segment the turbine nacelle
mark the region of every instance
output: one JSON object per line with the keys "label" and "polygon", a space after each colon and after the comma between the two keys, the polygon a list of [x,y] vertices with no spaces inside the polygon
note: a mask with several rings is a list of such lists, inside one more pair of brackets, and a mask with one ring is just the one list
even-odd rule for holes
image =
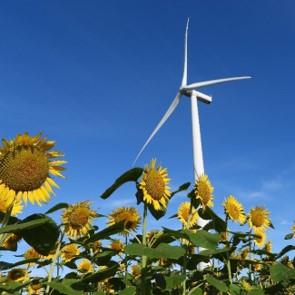
{"label": "turbine nacelle", "polygon": [[212,101],[212,96],[207,95],[199,91],[192,89],[188,89],[185,87],[181,87],[179,91],[182,95],[189,97],[189,98],[194,97],[203,102],[207,104],[210,104]]}

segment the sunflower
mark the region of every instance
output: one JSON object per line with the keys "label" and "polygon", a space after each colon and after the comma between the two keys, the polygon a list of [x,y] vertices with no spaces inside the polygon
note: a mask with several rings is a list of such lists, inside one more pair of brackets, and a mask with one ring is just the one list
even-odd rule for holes
{"label": "sunflower", "polygon": [[136,208],[130,207],[122,207],[114,210],[108,217],[109,218],[108,225],[110,226],[122,222],[124,227],[122,234],[124,235],[128,235],[130,230],[131,231],[135,231],[137,228],[140,222],[140,217]]}
{"label": "sunflower", "polygon": [[36,203],[40,205],[49,201],[52,194],[53,193],[52,186],[59,187],[52,178],[52,176],[64,177],[60,172],[65,169],[61,166],[66,163],[64,161],[55,159],[62,156],[62,154],[55,151],[51,151],[55,144],[55,141],[49,141],[39,135],[33,136],[29,136],[27,132],[16,136],[14,139],[8,141],[4,139],[2,141],[2,147],[0,147],[0,196],[9,200],[11,205],[15,199],[19,200],[22,199],[26,202],[29,200],[32,204]]}
{"label": "sunflower", "polygon": [[294,239],[295,237],[295,224],[294,224],[291,229],[292,229]]}
{"label": "sunflower", "polygon": [[63,259],[64,262],[67,262],[71,260],[76,256],[80,254],[80,251],[76,244],[73,244],[73,243],[64,246],[61,251],[61,255]]}
{"label": "sunflower", "polygon": [[249,222],[249,226],[254,229],[261,229],[265,230],[266,229],[270,226],[269,211],[266,209],[262,207],[255,207],[250,210],[248,222]]}
{"label": "sunflower", "polygon": [[190,202],[185,202],[181,204],[178,209],[177,216],[178,218],[184,226],[184,227],[188,229],[195,225],[199,217],[199,216],[196,209],[192,207]]}
{"label": "sunflower", "polygon": [[273,242],[269,241],[265,244],[265,250],[268,254],[272,252],[272,243]]}
{"label": "sunflower", "polygon": [[265,245],[266,241],[266,235],[264,231],[265,230],[259,229],[254,229],[254,235],[257,237],[254,237],[254,241],[257,246],[261,248]]}
{"label": "sunflower", "polygon": [[110,246],[112,250],[113,249],[115,251],[119,252],[123,251],[124,247],[123,243],[119,240],[113,240]]}
{"label": "sunflower", "polygon": [[29,276],[27,270],[19,268],[14,268],[9,271],[7,275],[7,280],[10,281],[22,283],[29,280]]}
{"label": "sunflower", "polygon": [[[25,260],[30,259],[36,259],[34,258],[38,259],[42,257],[35,249],[31,247],[31,248],[28,249],[24,254],[24,256]],[[28,264],[29,267],[34,265],[34,262],[31,262],[29,263]]]}
{"label": "sunflower", "polygon": [[78,270],[81,272],[86,273],[92,272],[94,271],[93,267],[91,263],[88,259],[83,259],[78,266]]}
{"label": "sunflower", "polygon": [[246,214],[245,216],[244,210],[242,204],[238,202],[234,196],[231,195],[227,197],[223,204],[226,215],[232,220],[241,224],[245,223],[246,219]]}
{"label": "sunflower", "polygon": [[96,212],[90,208],[90,202],[84,201],[71,205],[64,210],[62,216],[62,220],[65,225],[65,233],[71,238],[77,238],[87,234],[91,228],[92,220],[93,218],[98,216]]}
{"label": "sunflower", "polygon": [[23,209],[23,206],[21,201],[19,198],[13,199],[2,194],[0,194],[0,212],[5,213],[7,213],[10,209],[11,211],[11,216],[15,216],[21,213]]}
{"label": "sunflower", "polygon": [[249,248],[245,248],[241,251],[240,255],[242,260],[248,259],[247,258],[250,252],[250,249]]}
{"label": "sunflower", "polygon": [[213,204],[213,199],[214,199],[212,194],[213,194],[214,189],[207,175],[201,175],[196,181],[194,189],[194,191],[196,198],[200,200],[204,209],[207,207],[213,207],[214,203]]}
{"label": "sunflower", "polygon": [[156,160],[151,160],[150,164],[145,167],[144,171],[139,187],[143,193],[143,201],[148,204],[152,205],[153,208],[158,211],[163,210],[167,207],[167,203],[169,199],[171,194],[169,186],[168,186],[170,179],[168,178],[167,169],[163,168],[160,166],[156,166]]}
{"label": "sunflower", "polygon": [[44,294],[44,288],[40,282],[36,280],[37,281],[32,281],[28,287],[28,294],[31,295],[40,295]]}
{"label": "sunflower", "polygon": [[94,253],[98,253],[102,251],[102,245],[101,241],[97,241],[99,240],[95,241],[89,245],[93,252]]}
{"label": "sunflower", "polygon": [[253,289],[252,288],[251,284],[247,281],[243,279],[241,282],[241,285],[244,290],[248,292],[249,292]]}
{"label": "sunflower", "polygon": [[15,234],[7,234],[7,235],[2,244],[1,247],[5,248],[3,249],[12,250],[17,249],[17,243],[21,240],[21,236],[19,236]]}
{"label": "sunflower", "polygon": [[141,274],[141,266],[139,264],[135,264],[131,266],[131,270],[132,274],[135,278],[138,278]]}

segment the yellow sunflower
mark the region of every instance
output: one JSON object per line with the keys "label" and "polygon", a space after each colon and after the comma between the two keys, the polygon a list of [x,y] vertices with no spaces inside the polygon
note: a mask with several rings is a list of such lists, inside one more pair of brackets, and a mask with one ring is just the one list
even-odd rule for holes
{"label": "yellow sunflower", "polygon": [[266,235],[264,231],[265,230],[259,229],[254,229],[254,235],[256,235],[256,237],[254,237],[254,241],[257,246],[261,248],[265,245],[266,241]]}
{"label": "yellow sunflower", "polygon": [[292,227],[293,235],[294,239],[295,237],[295,223]]}
{"label": "yellow sunflower", "polygon": [[29,280],[29,275],[27,271],[27,270],[19,268],[14,268],[9,271],[7,275],[7,280],[10,281],[22,283]]}
{"label": "yellow sunflower", "polygon": [[21,239],[21,237],[15,234],[7,234],[7,235],[3,242],[1,246],[2,247],[8,250],[12,250],[17,248],[17,244]]}
{"label": "yellow sunflower", "polygon": [[97,213],[90,208],[90,202],[84,201],[71,205],[63,211],[62,220],[65,225],[65,233],[71,238],[78,238],[84,235],[86,235],[91,228],[93,218],[97,217]]}
{"label": "yellow sunflower", "polygon": [[131,268],[132,275],[136,278],[138,278],[141,274],[141,266],[138,264],[134,264],[136,265],[132,265]]}
{"label": "yellow sunflower", "polygon": [[214,199],[213,194],[214,189],[207,175],[201,175],[196,181],[194,190],[196,198],[200,200],[204,209],[207,207],[213,207],[214,203],[213,202]]}
{"label": "yellow sunflower", "polygon": [[64,246],[61,251],[61,255],[64,262],[67,262],[71,260],[75,257],[80,254],[80,251],[76,244],[73,244],[73,243]]}
{"label": "yellow sunflower", "polygon": [[249,226],[254,229],[261,229],[265,230],[266,229],[270,226],[269,211],[266,209],[262,207],[255,207],[250,210],[248,222],[249,222]]}
{"label": "yellow sunflower", "polygon": [[28,287],[28,294],[31,295],[40,295],[44,294],[44,288],[40,282],[38,281],[32,281]]}
{"label": "yellow sunflower", "polygon": [[0,212],[5,213],[11,210],[11,216],[15,216],[21,213],[23,209],[23,205],[22,204],[21,199],[17,198],[16,199],[5,196],[2,194],[0,194]]}
{"label": "yellow sunflower", "polygon": [[191,203],[189,202],[184,202],[179,206],[177,216],[178,218],[184,226],[184,227],[188,229],[195,225],[196,224],[199,217],[199,216],[196,209],[192,207],[191,209]]}
{"label": "yellow sunflower", "polygon": [[52,175],[62,177],[61,171],[65,169],[61,166],[66,163],[64,161],[55,159],[62,156],[62,154],[55,151],[51,151],[55,144],[55,141],[49,141],[39,135],[33,136],[29,136],[27,132],[16,136],[15,138],[9,141],[5,140],[2,140],[2,147],[0,147],[0,196],[9,200],[12,204],[16,198],[18,200],[22,199],[26,202],[29,200],[32,204],[36,203],[40,205],[49,201],[52,194],[53,193],[52,186],[59,187],[52,178]]}
{"label": "yellow sunflower", "polygon": [[251,284],[247,281],[243,279],[241,282],[241,285],[244,290],[248,292],[249,292],[253,289],[252,288]]}
{"label": "yellow sunflower", "polygon": [[148,204],[152,205],[155,210],[162,210],[166,208],[169,199],[171,194],[169,186],[168,186],[170,179],[168,178],[167,169],[163,168],[160,166],[156,166],[156,160],[152,160],[149,165],[146,166],[139,186],[143,193],[143,201]]}
{"label": "yellow sunflower", "polygon": [[247,259],[250,252],[250,249],[249,248],[245,248],[241,251],[240,255],[242,260],[243,260]]}
{"label": "yellow sunflower", "polygon": [[123,251],[124,247],[123,243],[119,240],[113,240],[110,246],[112,250],[113,249],[115,251],[119,252]]}
{"label": "yellow sunflower", "polygon": [[[31,259],[38,258],[38,259],[42,257],[43,256],[39,254],[35,249],[31,247],[32,248],[30,248],[24,253],[24,257],[27,261],[27,259]],[[30,262],[29,264],[28,262],[28,266],[30,267],[34,265],[35,263]]]}
{"label": "yellow sunflower", "polygon": [[268,254],[272,252],[272,243],[273,242],[269,241],[265,244],[265,250]]}
{"label": "yellow sunflower", "polygon": [[81,272],[86,273],[92,272],[94,271],[93,267],[91,263],[88,259],[83,259],[78,266],[78,270]]}
{"label": "yellow sunflower", "polygon": [[242,204],[238,202],[234,196],[231,195],[227,197],[223,204],[225,212],[230,219],[241,224],[245,223],[246,219],[246,214],[245,216],[244,210]]}
{"label": "yellow sunflower", "polygon": [[140,222],[140,217],[138,212],[136,208],[130,207],[122,207],[114,210],[108,217],[108,225],[110,226],[119,223],[123,222],[124,228],[122,234],[124,235],[128,235],[130,230],[131,231],[135,231],[137,228]]}

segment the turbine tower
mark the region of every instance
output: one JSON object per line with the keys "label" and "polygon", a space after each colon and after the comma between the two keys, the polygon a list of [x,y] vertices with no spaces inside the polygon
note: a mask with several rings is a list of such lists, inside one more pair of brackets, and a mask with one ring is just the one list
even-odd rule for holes
{"label": "turbine tower", "polygon": [[244,76],[225,78],[213,80],[198,82],[187,84],[187,72],[188,56],[187,51],[189,18],[187,21],[185,34],[184,53],[184,63],[183,74],[181,84],[176,96],[166,112],[141,149],[135,159],[133,165],[137,161],[140,156],[150,142],[162,126],[167,120],[174,111],[178,105],[183,95],[191,99],[192,132],[193,151],[194,167],[194,171],[195,181],[200,176],[204,174],[204,165],[202,148],[200,127],[198,109],[198,100],[207,104],[210,104],[212,101],[212,97],[205,94],[199,91],[200,88],[208,86],[232,81],[248,79],[252,77],[248,76]]}

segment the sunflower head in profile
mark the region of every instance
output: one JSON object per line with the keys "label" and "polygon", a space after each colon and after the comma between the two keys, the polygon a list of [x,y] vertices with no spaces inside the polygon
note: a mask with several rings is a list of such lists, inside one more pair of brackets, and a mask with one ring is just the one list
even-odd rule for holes
{"label": "sunflower head in profile", "polygon": [[261,229],[265,230],[266,229],[270,226],[269,211],[266,209],[262,207],[253,207],[255,208],[251,208],[249,215],[248,222],[249,222],[249,226],[255,230],[256,229]]}
{"label": "sunflower head in profile", "polygon": [[250,292],[253,288],[249,282],[244,279],[241,281],[241,285],[243,289],[247,292]]}
{"label": "sunflower head in profile", "polygon": [[4,197],[11,202],[22,199],[26,202],[36,203],[40,205],[49,201],[53,192],[52,187],[58,187],[52,177],[53,176],[63,177],[61,171],[65,169],[61,166],[66,162],[62,160],[58,160],[62,155],[61,153],[50,150],[55,146],[55,141],[49,141],[39,135],[35,136],[31,136],[26,133],[17,135],[14,139],[8,141],[4,139],[0,148],[0,196]]}
{"label": "sunflower head in profile", "polygon": [[294,224],[291,229],[292,229],[294,239],[295,237],[295,224]]}
{"label": "sunflower head in profile", "polygon": [[200,200],[204,210],[207,207],[213,207],[214,203],[213,202],[214,199],[213,194],[214,189],[207,175],[201,175],[196,181],[194,189],[195,197]]}
{"label": "sunflower head in profile", "polygon": [[90,208],[90,202],[84,201],[71,205],[65,209],[62,214],[62,220],[65,225],[64,230],[68,237],[76,239],[87,234],[91,228],[93,219],[99,215],[95,211]]}
{"label": "sunflower head in profile", "polygon": [[29,279],[29,275],[26,269],[18,268],[14,268],[10,270],[7,275],[7,280],[10,281],[22,283],[28,281]]}
{"label": "sunflower head in profile", "polygon": [[240,255],[242,260],[243,260],[247,259],[250,252],[250,250],[247,246],[247,248],[245,248],[241,251]]}
{"label": "sunflower head in profile", "polygon": [[135,264],[131,266],[131,272],[133,277],[136,278],[140,277],[141,273],[141,266],[139,264]]}
{"label": "sunflower head in profile", "polygon": [[[25,252],[23,256],[24,256],[25,260],[32,259],[38,259],[42,257],[43,256],[39,254],[35,249],[31,247],[32,248],[30,248]],[[28,262],[28,267],[30,267],[34,265],[35,264],[34,262],[30,262],[29,264]]]}
{"label": "sunflower head in profile", "polygon": [[257,246],[261,248],[264,247],[264,246],[266,242],[266,234],[263,229],[261,229],[257,228],[259,229],[254,229],[254,233],[255,237],[254,238],[254,242]]}
{"label": "sunflower head in profile", "polygon": [[137,228],[140,222],[140,217],[138,212],[136,208],[130,207],[122,207],[114,210],[108,217],[108,224],[109,226],[120,223],[123,223],[123,230],[121,234],[126,235],[128,235],[130,231],[135,231]]}
{"label": "sunflower head in profile", "polygon": [[169,181],[168,174],[166,169],[156,165],[156,160],[152,160],[149,165],[145,167],[142,178],[140,182],[139,187],[143,193],[143,200],[146,204],[151,205],[156,211],[163,210],[167,207],[167,204],[171,194],[169,186],[168,187]]}
{"label": "sunflower head in profile", "polygon": [[122,240],[113,240],[110,246],[111,249],[117,252],[122,252],[124,248],[124,246],[122,242],[120,241]]}
{"label": "sunflower head in profile", "polygon": [[78,270],[83,273],[90,273],[94,271],[93,267],[91,263],[88,259],[83,259],[78,266]]}
{"label": "sunflower head in profile", "polygon": [[265,250],[268,254],[272,253],[272,243],[273,242],[269,241],[265,244]]}
{"label": "sunflower head in profile", "polygon": [[237,201],[235,197],[231,195],[227,197],[223,204],[224,209],[227,216],[232,220],[238,223],[243,224],[244,224],[246,220],[246,216],[244,212],[244,209],[241,203]]}
{"label": "sunflower head in profile", "polygon": [[199,216],[196,209],[193,207],[192,207],[190,202],[183,202],[179,207],[178,209],[177,216],[180,221],[187,230],[196,224],[199,217]]}
{"label": "sunflower head in profile", "polygon": [[61,256],[64,262],[66,262],[70,261],[75,257],[80,254],[80,251],[76,244],[72,243],[67,245],[66,245],[62,248],[61,252]]}
{"label": "sunflower head in profile", "polygon": [[17,248],[17,243],[21,240],[21,236],[14,234],[8,234],[5,238],[3,242],[2,243],[1,247],[8,250],[16,250]]}
{"label": "sunflower head in profile", "polygon": [[34,280],[29,284],[28,289],[28,294],[31,295],[40,295],[44,294],[44,287],[38,280]]}

